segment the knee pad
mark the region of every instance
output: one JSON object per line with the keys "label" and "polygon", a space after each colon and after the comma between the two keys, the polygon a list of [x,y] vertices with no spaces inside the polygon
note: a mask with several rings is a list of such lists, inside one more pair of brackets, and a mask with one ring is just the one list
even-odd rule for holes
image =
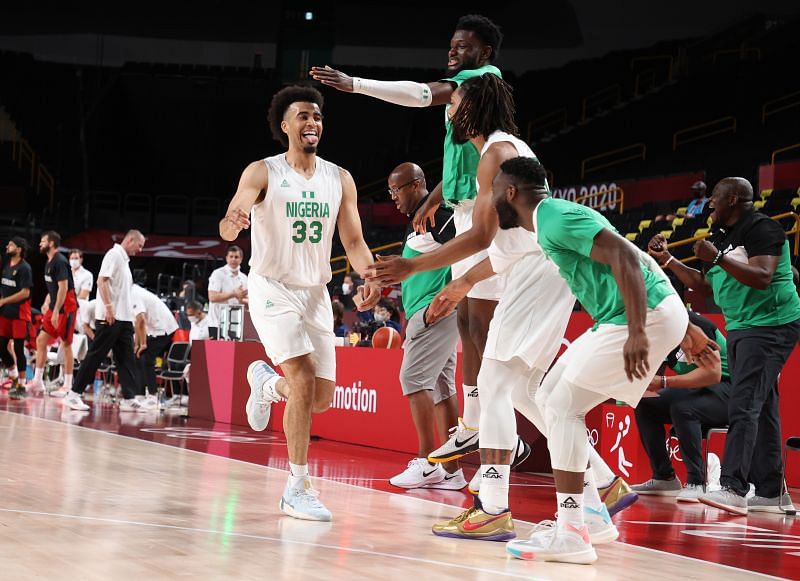
{"label": "knee pad", "polygon": [[576,392],[575,386],[565,381],[561,381],[552,391],[547,398],[544,412],[548,430],[548,447],[551,457],[551,464],[553,469],[571,472],[584,472],[587,466],[589,454],[586,439],[585,412],[581,403],[576,396],[581,392]]}
{"label": "knee pad", "polygon": [[506,363],[493,360],[485,359],[482,364],[478,379],[479,390],[481,402],[480,431],[481,448],[485,448],[505,450],[513,450],[517,440],[516,427],[516,420],[512,398],[513,381],[511,381],[514,374]]}

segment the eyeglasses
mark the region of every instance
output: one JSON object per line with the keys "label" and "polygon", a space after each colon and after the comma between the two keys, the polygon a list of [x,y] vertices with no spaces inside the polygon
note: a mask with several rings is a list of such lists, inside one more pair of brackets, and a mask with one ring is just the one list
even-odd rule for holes
{"label": "eyeglasses", "polygon": [[387,189],[387,190],[391,197],[396,195],[403,189],[419,180],[419,178],[415,178],[410,181],[406,183],[396,187],[391,187]]}

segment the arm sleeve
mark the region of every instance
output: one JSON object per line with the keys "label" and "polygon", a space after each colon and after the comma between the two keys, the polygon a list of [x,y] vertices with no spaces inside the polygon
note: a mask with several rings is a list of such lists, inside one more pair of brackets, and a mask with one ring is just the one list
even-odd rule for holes
{"label": "arm sleeve", "polygon": [[426,84],[409,81],[382,81],[353,77],[353,92],[367,95],[395,104],[408,107],[428,107],[432,101],[432,93],[430,87]]}
{"label": "arm sleeve", "polygon": [[774,256],[779,256],[781,255],[786,238],[785,232],[778,222],[771,219],[763,219],[758,222],[749,230],[745,236],[744,245],[749,257],[761,256],[765,255]]}

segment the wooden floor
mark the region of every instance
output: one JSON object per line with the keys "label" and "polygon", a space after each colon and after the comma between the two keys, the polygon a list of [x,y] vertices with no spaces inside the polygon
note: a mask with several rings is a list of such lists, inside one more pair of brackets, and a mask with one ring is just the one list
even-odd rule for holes
{"label": "wooden floor", "polygon": [[[548,579],[742,579],[765,575],[654,549],[618,542],[598,547],[599,561],[593,566],[530,563],[506,557],[503,543],[449,540],[430,534],[430,523],[457,514],[464,497],[458,493],[450,504],[324,479],[314,479],[334,517],[333,523],[309,523],[282,516],[276,504],[286,480],[286,471],[220,456],[121,435],[119,427],[103,430],[77,426],[90,412],[60,412],[58,402],[9,404],[0,414],[0,497],[0,576],[4,579],[76,579],[121,581],[127,579],[408,579],[412,578],[465,579],[525,578]],[[30,413],[37,406],[58,410],[57,420],[45,419]],[[526,535],[531,525],[517,520],[518,535]],[[127,414],[132,422],[142,421],[143,414]],[[665,540],[670,537],[669,526],[663,526]],[[712,561],[715,550],[708,539]],[[147,437],[147,429],[135,428]]]}

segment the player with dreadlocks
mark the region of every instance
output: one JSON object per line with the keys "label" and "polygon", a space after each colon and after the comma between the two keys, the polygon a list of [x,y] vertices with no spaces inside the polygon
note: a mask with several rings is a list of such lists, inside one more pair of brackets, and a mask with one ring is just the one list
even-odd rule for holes
{"label": "player with dreadlocks", "polygon": [[[508,278],[489,327],[477,386],[481,395],[480,434],[481,468],[470,484],[470,490],[479,493],[474,505],[452,520],[434,524],[433,533],[442,536],[491,540],[511,539],[515,534],[509,506],[510,459],[517,438],[514,409],[519,410],[544,436],[549,435],[543,413],[533,399],[546,372],[556,358],[575,300],[567,285],[551,261],[546,260],[534,233],[520,228],[498,230],[498,213],[488,211],[479,223],[477,216],[487,192],[504,161],[511,159],[536,159],[530,148],[515,135],[514,104],[509,86],[496,77],[485,75],[465,82],[454,94],[452,116],[454,140],[471,140],[481,155],[478,171],[479,191],[475,222],[492,234],[487,257],[445,287],[434,299],[427,312],[427,322],[431,324],[450,313],[477,283],[500,274]],[[596,544],[617,539],[618,533],[598,493],[591,469],[586,480],[587,495],[586,510],[590,536]],[[587,441],[593,468],[609,469]],[[610,506],[615,512],[636,499],[634,494]],[[542,168],[542,179],[536,187],[545,195],[548,189]]]}

